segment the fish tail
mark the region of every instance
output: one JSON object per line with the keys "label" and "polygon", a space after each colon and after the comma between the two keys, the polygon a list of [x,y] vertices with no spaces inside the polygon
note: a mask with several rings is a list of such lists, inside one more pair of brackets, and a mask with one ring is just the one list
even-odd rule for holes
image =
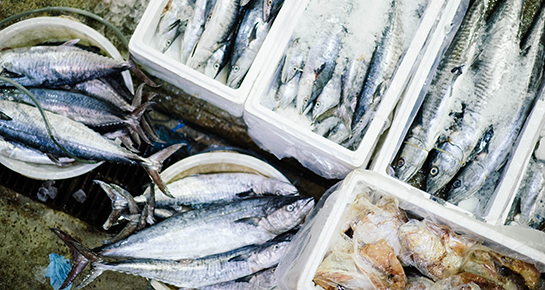
{"label": "fish tail", "polygon": [[134,60],[132,55],[130,53],[128,61],[130,68],[131,71],[140,79],[145,83],[152,87],[156,88],[160,86],[158,85],[154,82],[146,75],[140,70]]}
{"label": "fish tail", "polygon": [[120,218],[124,210],[128,209],[130,214],[134,214],[138,213],[138,207],[134,199],[131,194],[122,188],[114,184],[109,184],[99,180],[94,180],[107,194],[111,201],[112,211],[103,226],[104,229],[107,230],[112,226],[118,224]]}
{"label": "fish tail", "polygon": [[186,144],[174,144],[158,152],[147,158],[144,158],[142,165],[147,172],[150,177],[162,192],[169,197],[174,198],[170,193],[166,185],[162,180],[159,174],[159,170],[160,170],[162,166],[162,162],[172,155],[172,154]]}
{"label": "fish tail", "polygon": [[96,270],[96,266],[101,260],[98,256],[89,249],[84,246],[78,241],[66,233],[56,228],[50,228],[71,250],[73,260],[71,269],[67,277],[59,289],[63,289],[69,286],[90,262],[92,262],[92,267],[90,272],[84,279],[76,288],[80,288],[90,283],[101,274],[105,270]]}
{"label": "fish tail", "polygon": [[129,130],[134,132],[143,140],[148,144],[153,145],[153,144],[148,137],[141,126],[141,122],[142,116],[145,113],[146,109],[155,104],[154,102],[146,102],[135,109],[131,114],[126,123],[129,127]]}

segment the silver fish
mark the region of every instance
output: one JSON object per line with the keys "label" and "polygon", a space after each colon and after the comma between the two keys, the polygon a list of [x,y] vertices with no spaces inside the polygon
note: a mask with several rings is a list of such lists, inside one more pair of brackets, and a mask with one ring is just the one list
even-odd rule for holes
{"label": "silver fish", "polygon": [[517,33],[518,33],[522,10],[522,0],[508,1],[501,4],[494,19],[485,32],[487,36],[477,60],[470,67],[470,73],[474,75],[474,81],[475,89],[472,96],[466,106],[462,120],[454,132],[449,135],[448,140],[440,145],[431,163],[426,184],[426,191],[432,194],[436,192],[449,182],[463,165],[467,162],[470,154],[476,145],[485,128],[482,124],[482,116],[488,102],[496,93],[501,84],[503,76],[506,72],[508,55],[518,48]]}
{"label": "silver fish", "polygon": [[217,49],[221,47],[226,42],[237,23],[239,18],[241,7],[240,0],[217,0],[212,11],[211,18],[207,23],[203,32],[197,44],[193,55],[188,59],[187,64],[189,67],[200,72],[203,72],[207,61]]}
{"label": "silver fish", "polygon": [[352,128],[352,135],[357,136],[363,132],[370,120],[369,116],[365,119],[364,114],[369,115],[378,105],[381,100],[384,93],[389,85],[389,82],[392,76],[403,51],[403,28],[401,20],[401,9],[400,4],[396,1],[392,1],[392,6],[388,18],[389,25],[386,26],[382,34],[382,38],[373,55],[363,90],[359,98],[353,120]]}
{"label": "silver fish", "polygon": [[[517,70],[517,75],[523,74],[522,79],[527,80],[515,85],[518,87],[515,91],[522,92],[517,103],[517,109],[514,116],[509,116],[509,114],[498,114],[497,118],[494,122],[497,129],[488,147],[487,151],[480,154],[460,171],[453,181],[451,189],[448,194],[448,201],[455,204],[477,192],[482,186],[492,171],[498,171],[506,160],[507,156],[511,153],[514,143],[523,125],[531,105],[533,102],[538,90],[537,84],[541,82],[540,74],[535,75],[536,68],[542,69],[543,65],[543,59],[544,45],[542,41],[545,29],[545,9],[542,9],[537,21],[529,36],[527,44],[528,48],[522,50],[526,52],[523,69]],[[533,80],[530,83],[531,76],[535,76]],[[507,126],[501,125],[507,123]]]}
{"label": "silver fish", "polygon": [[281,71],[284,61],[285,57],[282,57],[281,61],[278,64],[270,82],[269,83],[266,91],[266,95],[261,99],[261,105],[271,110],[276,110],[279,106],[281,99],[278,93],[279,88],[281,84]]}
{"label": "silver fish", "polygon": [[341,102],[334,115],[341,117],[346,127],[351,129],[352,119],[356,109],[358,98],[362,91],[367,73],[369,62],[365,61],[363,57],[355,57],[348,60],[348,66],[342,77],[342,89]]}
{"label": "silver fish", "polygon": [[130,104],[115,90],[108,84],[104,82],[99,79],[94,79],[88,81],[82,82],[75,85],[72,89],[76,92],[80,93],[85,94],[94,98],[99,99],[112,104],[124,111],[129,112],[135,111],[136,107]]}
{"label": "silver fish", "polygon": [[181,53],[180,62],[184,64],[186,63],[194,49],[196,44],[201,36],[205,26],[206,21],[211,10],[215,3],[215,0],[196,0],[194,6],[193,16],[189,20],[186,28],[184,32],[183,38],[181,42]]}
{"label": "silver fish", "polygon": [[[37,46],[9,49],[0,52],[0,75],[6,76],[24,86],[57,86],[77,83],[127,70],[130,66],[128,62],[117,60],[90,52],[84,50],[73,46],[77,40],[66,43],[60,46]],[[6,86],[6,83],[0,82],[0,86]]]}
{"label": "silver fish", "polygon": [[523,186],[521,186],[517,194],[517,197],[520,201],[520,210],[521,212],[519,222],[519,224],[535,228],[540,227],[545,220],[545,170],[545,166],[542,162],[532,157],[529,163],[525,174]]}
{"label": "silver fish", "polygon": [[158,46],[158,50],[164,54],[171,46],[175,39],[182,35],[186,29],[189,19],[191,19],[194,12],[191,4],[186,0],[169,0],[161,13],[159,23],[157,28]]}
{"label": "silver fish", "polygon": [[321,32],[315,44],[308,53],[299,83],[296,99],[296,106],[299,114],[307,113],[310,109],[313,102],[331,77],[335,68],[336,60],[342,45],[341,40],[343,30],[341,24],[334,22],[328,24]]}
{"label": "silver fish", "polygon": [[[279,197],[265,197],[242,200],[222,205],[208,207],[179,214],[130,236],[124,240],[101,248],[99,254],[110,257],[124,257],[173,260],[192,259],[225,252],[248,245],[265,242],[289,230],[299,224],[305,217],[314,205],[313,198],[283,196]],[[175,243],[171,241],[180,241]]]}
{"label": "silver fish", "polygon": [[402,147],[401,152],[394,166],[397,178],[404,181],[409,180],[423,165],[430,151],[435,145],[437,139],[448,122],[448,113],[453,102],[452,89],[455,81],[470,59],[470,52],[476,43],[475,39],[485,22],[484,15],[488,5],[488,0],[480,0],[474,2],[467,12],[465,17],[448,50],[439,64],[418,115],[418,119],[412,127]]}
{"label": "silver fish", "polygon": [[264,22],[262,18],[262,10],[263,8],[257,0],[250,1],[236,36],[233,52],[231,56],[231,61],[229,73],[226,84],[232,88],[238,88],[244,77],[250,68],[269,31],[272,22]]}
{"label": "silver fish", "polygon": [[[169,184],[169,189],[174,198],[171,198],[161,193],[156,193],[155,200],[157,207],[164,207],[176,205],[183,205],[198,208],[210,203],[227,202],[245,197],[269,194],[274,195],[293,195],[298,193],[297,188],[289,183],[284,182],[277,179],[251,173],[219,173],[215,174],[200,174],[187,176],[177,180]],[[138,202],[144,202],[145,198],[142,196],[134,198]]]}
{"label": "silver fish", "polygon": [[282,83],[278,89],[276,96],[279,102],[278,108],[284,109],[289,106],[293,102],[297,95],[298,87],[299,82],[301,77],[301,73],[302,72],[298,71],[293,78],[292,78],[286,83]]}
{"label": "silver fish", "polygon": [[29,163],[42,164],[62,166],[68,165],[74,162],[74,159],[68,158],[59,158],[56,160],[44,153],[38,150],[34,149],[17,142],[13,142],[7,141],[0,137],[0,155],[16,160]]}
{"label": "silver fish", "polygon": [[318,97],[317,96],[316,102],[312,110],[312,119],[315,120],[319,118],[323,115],[328,111],[335,108],[339,103],[341,98],[342,84],[341,78],[344,73],[345,67],[345,60],[337,60],[334,72],[331,78],[327,83]]}
{"label": "silver fish", "polygon": [[341,122],[341,119],[335,116],[331,116],[315,123],[313,131],[317,134],[325,137],[334,128]]}
{"label": "silver fish", "polygon": [[204,71],[205,75],[211,78],[215,78],[227,63],[227,53],[229,50],[229,41],[217,49],[207,61]]}
{"label": "silver fish", "polygon": [[274,272],[276,268],[274,267],[259,272],[245,278],[232,281],[215,284],[198,288],[200,290],[269,290],[274,289],[277,285],[277,280]]}
{"label": "silver fish", "polygon": [[[150,176],[163,192],[168,194],[168,190],[160,178],[158,172],[161,167],[161,162],[181,147],[181,144],[173,145],[147,158],[135,154],[112,142],[81,123],[73,121],[63,116],[45,111],[46,116],[54,133],[55,138],[65,149],[78,158],[86,160],[93,160],[127,164],[138,164],[144,167]],[[37,108],[24,104],[0,100],[0,131],[3,137],[15,140],[38,150],[52,154],[56,156],[65,157],[66,153],[59,148],[50,137],[44,123],[42,116]]]}
{"label": "silver fish", "polygon": [[290,45],[287,49],[285,53],[285,60],[284,65],[282,69],[282,83],[288,83],[297,73],[302,71],[304,66],[304,62],[310,48],[301,38],[296,38],[291,41]]}
{"label": "silver fish", "polygon": [[263,21],[268,22],[273,19],[274,19],[277,14],[282,6],[284,2],[284,0],[262,0],[263,10]]}
{"label": "silver fish", "polygon": [[343,122],[341,122],[331,131],[327,137],[330,140],[336,143],[341,143],[350,137],[350,130],[345,126]]}

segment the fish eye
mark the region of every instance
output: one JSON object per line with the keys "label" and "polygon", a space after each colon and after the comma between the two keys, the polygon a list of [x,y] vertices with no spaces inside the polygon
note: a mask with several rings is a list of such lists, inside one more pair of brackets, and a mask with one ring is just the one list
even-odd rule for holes
{"label": "fish eye", "polygon": [[280,101],[281,97],[279,93],[276,94],[274,99],[277,101]]}
{"label": "fish eye", "polygon": [[294,206],[292,205],[288,205],[287,207],[286,205],[286,210],[290,212],[294,210]]}
{"label": "fish eye", "polygon": [[170,46],[172,42],[169,38],[166,42],[166,45],[169,46]]}
{"label": "fish eye", "polygon": [[279,245],[274,245],[273,248],[273,250],[278,250],[279,249]]}
{"label": "fish eye", "polygon": [[462,186],[462,181],[460,179],[456,179],[453,183],[453,187],[456,188],[458,188]]}
{"label": "fish eye", "polygon": [[276,190],[275,193],[277,195],[281,195],[281,191],[280,190]]}
{"label": "fish eye", "polygon": [[316,102],[315,107],[318,108],[320,107],[321,103],[320,102]]}
{"label": "fish eye", "polygon": [[295,72],[299,69],[297,67],[293,67],[293,71]]}
{"label": "fish eye", "polygon": [[219,66],[221,66],[217,63],[215,63],[214,66],[215,69],[219,69]]}
{"label": "fish eye", "polygon": [[433,166],[430,170],[430,174],[433,176],[435,176],[439,173],[439,169],[435,166]]}
{"label": "fish eye", "polygon": [[267,3],[269,6],[272,5],[273,0],[272,2],[272,0],[268,0]]}
{"label": "fish eye", "polygon": [[405,164],[405,162],[403,158],[399,158],[398,163],[397,161],[397,166],[399,167],[403,167]]}
{"label": "fish eye", "polygon": [[304,104],[308,103],[308,99],[304,99]]}
{"label": "fish eye", "polygon": [[234,71],[232,72],[236,72],[240,69],[239,68],[238,66],[234,66],[232,70]]}

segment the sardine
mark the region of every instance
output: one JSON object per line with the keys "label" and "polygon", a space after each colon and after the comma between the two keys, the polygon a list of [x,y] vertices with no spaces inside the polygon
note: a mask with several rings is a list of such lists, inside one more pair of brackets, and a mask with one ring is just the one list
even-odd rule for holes
{"label": "sardine", "polygon": [[238,88],[244,77],[250,68],[269,31],[272,22],[264,22],[262,18],[263,8],[261,4],[258,0],[252,0],[248,5],[240,26],[238,30],[231,58],[229,74],[227,80],[227,85],[233,88]]}
{"label": "sardine", "polygon": [[207,60],[212,56],[214,52],[224,44],[230,36],[233,29],[236,25],[239,19],[241,7],[240,0],[217,0],[211,14],[211,18],[207,23],[203,32],[195,48],[193,55],[188,59],[187,64],[189,67],[200,72],[204,72]]}
{"label": "sardine", "polygon": [[276,17],[277,14],[282,6],[284,2],[284,0],[260,0],[262,1],[263,11],[263,20],[264,22],[268,22]]}
{"label": "sardine", "polygon": [[296,106],[299,114],[307,113],[310,109],[312,103],[321,92],[324,87],[331,77],[335,68],[336,60],[342,45],[341,40],[343,29],[341,23],[333,22],[328,24],[321,32],[315,44],[308,53],[299,83],[296,99]]}
{"label": "sardine", "polygon": [[[289,183],[284,182],[275,178],[266,177],[258,174],[248,173],[219,173],[215,174],[200,174],[187,176],[177,180],[169,184],[169,189],[174,198],[171,198],[161,193],[157,193],[155,197],[156,207],[163,207],[181,205],[190,206],[194,208],[199,208],[212,203],[227,202],[246,197],[265,195],[293,195],[298,193],[297,188]],[[141,196],[134,199],[138,202],[144,202],[145,198]]]}
{"label": "sardine", "polygon": [[522,10],[522,0],[503,1],[496,14],[492,16],[493,20],[485,32],[487,36],[479,56],[470,68],[470,75],[474,75],[473,81],[475,88],[465,107],[464,114],[458,127],[449,136],[447,141],[442,143],[436,151],[430,164],[426,187],[426,191],[433,194],[447,184],[467,161],[484,130],[483,119],[483,111],[490,100],[496,93],[501,84],[507,68],[508,56],[518,48],[517,33],[518,33]]}
{"label": "sardine", "polygon": [[162,11],[157,29],[158,45],[158,50],[163,53],[167,51],[175,40],[177,38],[185,32],[189,19],[193,16],[194,10],[188,0],[169,0]]}
{"label": "sardine", "polygon": [[[0,66],[1,70],[0,75],[6,76],[24,86],[52,86],[69,85],[104,76],[120,72],[130,68],[128,62],[117,60],[90,52],[74,46],[77,40],[70,41],[60,46],[37,46],[9,49],[0,52]],[[0,82],[0,86],[6,86],[6,83]]]}
{"label": "sardine", "polygon": [[248,245],[265,242],[289,230],[299,224],[305,217],[314,205],[314,199],[294,196],[282,196],[278,197],[266,197],[247,199],[222,205],[208,207],[179,214],[130,236],[124,240],[101,248],[99,254],[110,257],[124,257],[173,260],[186,259],[192,259],[225,252]]}
{"label": "sardine", "polygon": [[181,42],[181,53],[180,62],[185,64],[194,50],[195,46],[198,41],[204,30],[205,24],[209,14],[215,4],[215,0],[196,0],[194,6],[194,11],[192,16],[189,20],[186,28],[184,32],[183,38]]}
{"label": "sardine", "polygon": [[[145,158],[135,154],[112,142],[81,123],[73,121],[66,117],[45,111],[45,115],[48,119],[57,141],[70,153],[80,159],[103,161],[126,164],[138,164],[144,167],[152,179],[162,191],[168,194],[168,190],[162,181],[158,173],[161,167],[161,162],[182,146],[181,144],[173,145],[149,157]],[[4,137],[15,140],[38,150],[49,153],[55,156],[66,157],[66,153],[59,148],[50,137],[47,130],[42,116],[37,108],[24,104],[0,100],[0,132]]]}
{"label": "sardine", "polygon": [[468,67],[467,63],[470,59],[472,49],[476,43],[475,38],[485,21],[483,16],[488,4],[488,0],[478,0],[470,7],[463,21],[450,46],[438,66],[437,70],[418,115],[417,120],[413,126],[402,147],[401,152],[394,166],[397,178],[404,181],[409,180],[423,165],[430,151],[435,145],[437,139],[448,122],[448,112],[451,108],[454,98],[452,94],[453,85],[459,75]]}
{"label": "sardine", "polygon": [[392,76],[403,51],[403,28],[401,20],[401,4],[396,1],[392,1],[391,7],[388,18],[388,23],[382,33],[382,37],[379,44],[373,54],[363,90],[359,98],[353,120],[352,129],[353,139],[363,133],[371,119],[370,117],[376,109],[389,85],[390,80]]}
{"label": "sardine", "polygon": [[290,42],[290,45],[287,49],[285,53],[285,60],[284,65],[282,69],[282,83],[288,83],[297,73],[302,71],[304,66],[304,62],[310,48],[301,38],[296,38]]}
{"label": "sardine", "polygon": [[346,61],[344,60],[337,60],[334,72],[331,78],[327,83],[318,97],[317,96],[316,102],[312,110],[312,119],[315,120],[319,118],[323,115],[328,111],[333,111],[339,103],[341,98],[342,88],[342,83],[341,78],[344,73]]}

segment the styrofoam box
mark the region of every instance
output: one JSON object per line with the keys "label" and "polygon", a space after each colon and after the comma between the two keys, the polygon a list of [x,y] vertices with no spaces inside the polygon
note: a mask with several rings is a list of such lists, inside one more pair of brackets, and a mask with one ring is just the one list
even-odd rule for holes
{"label": "styrofoam box", "polygon": [[445,208],[441,205],[421,196],[418,190],[394,178],[371,171],[357,169],[350,173],[335,191],[323,202],[323,206],[318,211],[302,228],[294,238],[288,252],[280,262],[276,271],[280,289],[306,289],[310,290],[321,289],[319,286],[315,286],[312,280],[316,271],[339,231],[344,218],[351,204],[358,194],[372,191],[380,195],[387,195],[395,197],[400,201],[399,207],[411,213],[423,218],[446,225],[456,232],[465,236],[483,241],[485,245],[502,254],[532,263],[542,272],[545,268],[545,253],[528,246],[521,242],[501,232],[501,228],[477,221],[457,211]]}
{"label": "styrofoam box", "polygon": [[[430,0],[413,39],[405,53],[379,106],[376,114],[358,148],[353,151],[333,142],[274,112],[260,103],[261,98],[267,91],[270,86],[274,73],[288,45],[296,25],[286,28],[282,37],[276,38],[277,47],[269,53],[269,60],[258,77],[245,105],[244,119],[248,127],[248,132],[251,138],[262,148],[271,152],[280,159],[286,157],[294,157],[304,166],[321,176],[332,179],[342,178],[355,168],[365,167],[369,161],[378,139],[390,122],[390,116],[412,73],[415,66],[419,61],[423,47],[428,43],[435,30],[450,31],[454,17],[461,11],[467,9],[467,0]],[[439,48],[435,52],[430,49],[426,52],[434,56],[438,53]],[[299,11],[293,17],[299,19],[304,11]],[[305,8],[309,1],[307,0],[305,4]]]}
{"label": "styrofoam box", "polygon": [[237,117],[242,116],[244,103],[255,81],[267,58],[268,47],[283,31],[275,28],[277,26],[291,26],[292,15],[300,9],[301,1],[293,0],[286,0],[279,12],[259,52],[239,88],[234,89],[220,82],[194,70],[178,61],[179,57],[174,57],[176,42],[164,54],[156,49],[156,34],[161,12],[169,0],[151,0],[129,43],[129,49],[134,58],[147,72],[176,86],[192,96],[202,99]]}

